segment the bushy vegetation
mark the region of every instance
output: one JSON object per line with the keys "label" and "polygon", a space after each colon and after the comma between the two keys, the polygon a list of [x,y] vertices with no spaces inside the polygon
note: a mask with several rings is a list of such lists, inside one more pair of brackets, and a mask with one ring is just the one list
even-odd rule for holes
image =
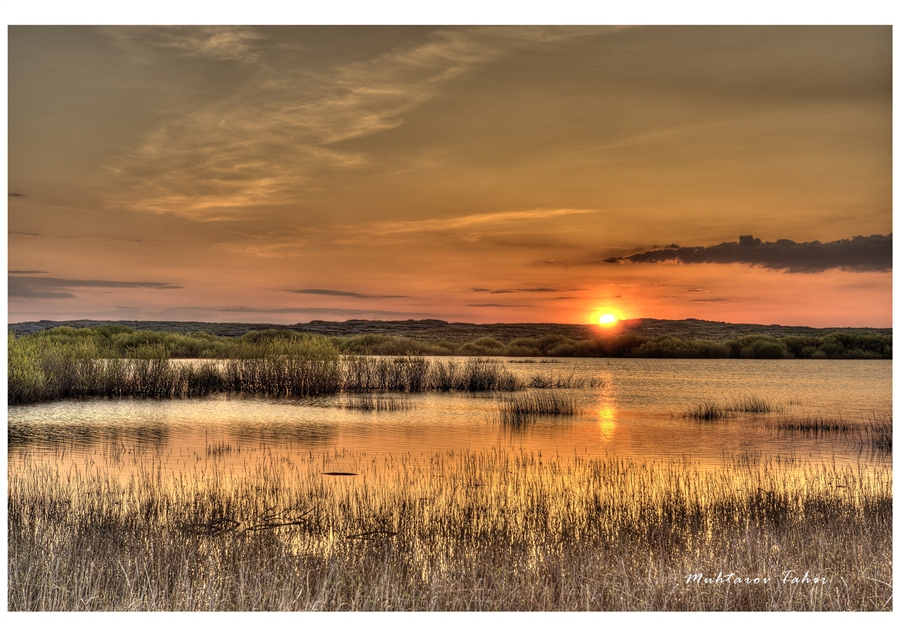
{"label": "bushy vegetation", "polygon": [[554,334],[537,338],[515,338],[506,343],[491,337],[483,337],[464,343],[447,341],[427,342],[404,337],[381,334],[370,334],[347,337],[312,336],[290,329],[271,329],[246,333],[239,337],[216,336],[200,332],[185,335],[170,332],[135,330],[130,327],[113,324],[86,328],[58,327],[21,337],[48,345],[70,346],[90,344],[103,357],[143,358],[150,352],[165,351],[166,357],[228,359],[255,356],[259,347],[274,341],[304,341],[313,338],[327,339],[341,355],[420,356],[440,356],[585,357],[703,358],[890,359],[892,355],[892,335],[836,333],[823,336],[778,336],[752,335],[720,342],[682,339],[667,335],[649,337],[623,333],[578,340]]}
{"label": "bushy vegetation", "polygon": [[[683,461],[647,463],[618,458],[564,459],[512,451],[440,453],[429,458],[290,452],[266,455],[246,468],[222,459],[234,449],[223,445],[208,454],[209,468],[169,474],[155,466],[153,457],[123,450],[91,465],[56,466],[27,459],[8,476],[8,606],[11,611],[271,611],[321,610],[388,611],[892,611],[892,469],[837,468],[803,462],[733,457],[719,470],[705,470]],[[723,570],[744,577],[767,577],[769,582],[705,584]],[[799,582],[805,571],[819,583]],[[332,466],[349,466],[352,471],[332,472]],[[797,584],[784,574],[796,569]]]}
{"label": "bushy vegetation", "polygon": [[[507,344],[486,336],[467,343],[429,343],[387,335],[366,335],[347,338],[312,336],[287,329],[268,329],[234,337],[135,330],[123,325],[104,325],[85,328],[59,327],[20,337],[8,335],[8,404],[20,404],[52,399],[99,396],[185,397],[227,391],[281,395],[317,395],[344,390],[354,392],[382,391],[515,390],[521,383],[501,365],[484,361],[487,356],[694,358],[842,358],[889,359],[892,355],[892,336],[836,333],[821,337],[790,337],[748,336],[720,343],[698,340],[682,340],[670,336],[640,337],[625,333],[587,340],[573,340],[553,335],[536,338],[515,338]],[[566,380],[534,376],[531,387],[574,386],[572,377]],[[472,356],[471,362],[441,361],[436,356]],[[179,359],[196,359],[188,365]]]}
{"label": "bushy vegetation", "polygon": [[8,336],[9,377],[8,382],[8,404],[22,404],[57,399],[99,397],[140,397],[165,398],[198,396],[224,391],[273,395],[312,395],[337,392],[341,387],[340,355],[328,340],[315,338],[273,339],[256,342],[242,341],[230,351],[235,357],[223,361],[203,360],[189,362],[173,360],[166,342],[149,340],[137,345],[131,344],[121,352],[96,338],[69,338],[69,334],[52,334],[47,338]]}

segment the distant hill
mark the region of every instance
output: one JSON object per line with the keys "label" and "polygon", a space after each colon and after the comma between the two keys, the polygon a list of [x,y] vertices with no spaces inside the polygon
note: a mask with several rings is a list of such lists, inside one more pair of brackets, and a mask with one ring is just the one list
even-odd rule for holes
{"label": "distant hill", "polygon": [[[167,331],[181,334],[203,332],[215,335],[237,337],[249,332],[270,329],[285,329],[306,333],[330,336],[352,336],[373,334],[397,336],[427,342],[449,341],[463,343],[487,336],[506,343],[517,338],[538,338],[550,335],[556,335],[575,340],[589,339],[605,332],[595,325],[586,325],[551,323],[511,323],[479,324],[430,320],[377,321],[373,320],[351,320],[340,322],[318,320],[290,325],[259,323],[234,323],[72,320],[68,321],[36,321],[9,324],[9,330],[18,336],[61,326],[84,327],[111,324],[126,325],[136,330]],[[797,326],[739,324],[692,319],[680,320],[662,320],[646,318],[620,321],[615,331],[650,337],[668,335],[685,340],[702,340],[721,342],[747,335],[790,336],[823,336],[834,332],[861,334],[892,335],[892,328],[852,328],[848,327],[816,328]]]}

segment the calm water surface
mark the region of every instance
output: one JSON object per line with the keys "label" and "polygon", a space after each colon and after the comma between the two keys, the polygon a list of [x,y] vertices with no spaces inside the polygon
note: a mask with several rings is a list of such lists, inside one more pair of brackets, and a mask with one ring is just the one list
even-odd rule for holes
{"label": "calm water surface", "polygon": [[[890,456],[871,456],[846,436],[787,434],[765,425],[784,417],[837,417],[861,422],[890,415],[892,406],[891,361],[831,361],[562,359],[547,363],[507,360],[509,370],[528,378],[534,375],[600,379],[600,386],[564,390],[575,397],[582,412],[576,417],[544,417],[523,427],[504,426],[498,418],[495,394],[434,393],[400,396],[410,407],[397,411],[360,411],[346,408],[348,396],[302,399],[279,399],[226,396],[177,400],[111,400],[65,401],[9,409],[9,460],[11,468],[26,459],[52,462],[93,461],[96,456],[151,454],[170,469],[186,468],[208,460],[211,451],[232,465],[251,464],[263,452],[311,453],[347,450],[352,455],[407,454],[429,456],[438,451],[508,449],[563,456],[616,456],[640,460],[690,459],[702,464],[719,465],[725,455],[745,452],[837,463],[890,464]],[[737,398],[754,395],[784,407],[782,414],[740,415],[724,420],[702,423],[680,415],[699,400]]]}

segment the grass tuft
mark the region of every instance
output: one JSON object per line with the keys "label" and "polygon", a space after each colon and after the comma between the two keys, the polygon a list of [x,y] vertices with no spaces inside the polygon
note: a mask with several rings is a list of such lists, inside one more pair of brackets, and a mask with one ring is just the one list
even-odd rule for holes
{"label": "grass tuft", "polygon": [[686,408],[682,413],[682,417],[693,419],[708,421],[723,419],[731,415],[726,406],[714,400],[700,400],[690,407]]}
{"label": "grass tuft", "polygon": [[708,399],[701,400],[682,411],[681,415],[686,418],[709,421],[727,418],[736,413],[748,413],[757,414],[780,413],[784,411],[784,405],[751,395],[745,395],[740,397],[733,397],[723,401]]}
{"label": "grass tuft", "polygon": [[540,390],[505,396],[501,396],[498,401],[498,412],[501,423],[508,425],[522,425],[533,421],[539,416],[574,416],[580,412],[574,397],[563,392],[554,390]]}
{"label": "grass tuft", "polygon": [[352,394],[344,397],[341,403],[342,408],[350,410],[375,411],[395,411],[413,409],[413,404],[409,397],[404,396],[369,394]]}
{"label": "grass tuft", "polygon": [[801,418],[781,418],[774,422],[767,422],[766,427],[789,433],[796,433],[814,436],[827,435],[838,435],[851,439],[858,448],[876,453],[892,453],[892,414],[876,415],[866,421],[855,421],[837,417],[808,416]]}

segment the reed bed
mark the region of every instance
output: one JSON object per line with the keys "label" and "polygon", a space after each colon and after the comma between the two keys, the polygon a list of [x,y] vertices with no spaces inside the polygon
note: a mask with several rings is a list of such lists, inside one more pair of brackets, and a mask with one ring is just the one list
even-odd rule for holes
{"label": "reed bed", "polygon": [[[263,455],[248,469],[237,469],[214,457],[204,469],[171,475],[147,455],[128,466],[74,464],[62,467],[23,460],[9,475],[8,607],[12,611],[244,611],[249,610],[544,611],[892,611],[892,478],[891,469],[853,469],[747,456],[711,471],[683,461],[640,463],[611,458],[565,460],[528,453],[496,451],[439,453],[429,457],[377,457],[348,453]],[[718,573],[770,580],[754,584],[714,583]]]}
{"label": "reed bed", "polygon": [[836,435],[851,439],[861,449],[869,450],[878,453],[892,453],[892,434],[893,430],[892,413],[884,415],[875,415],[866,421],[857,421],[845,419],[841,417],[810,416],[802,417],[781,418],[775,421],[766,422],[766,427],[791,434],[802,434],[815,436],[826,435]]}
{"label": "reed bed", "polygon": [[701,420],[716,420],[730,417],[737,413],[763,414],[776,413],[783,413],[785,409],[784,405],[752,395],[745,395],[737,397],[732,397],[722,401],[711,399],[700,400],[682,411],[681,415],[686,418]]}
{"label": "reed bed", "polygon": [[799,418],[783,418],[773,422],[767,422],[767,427],[782,431],[805,433],[816,435],[827,433],[850,433],[858,428],[858,424],[838,417],[807,416]]}
{"label": "reed bed", "polygon": [[373,392],[474,391],[514,391],[522,388],[522,381],[500,361],[483,358],[470,358],[462,362],[458,360],[413,356],[378,357],[364,356],[349,356],[344,359],[342,390],[349,392]]}
{"label": "reed bed", "polygon": [[892,453],[892,434],[893,430],[892,421],[892,415],[881,417],[877,417],[863,424],[855,438],[859,446],[869,448],[881,452]]}
{"label": "reed bed", "polygon": [[742,395],[742,396],[730,398],[725,405],[729,412],[744,413],[763,414],[772,413],[780,413],[784,412],[785,408],[783,404],[775,402],[753,395]]}
{"label": "reed bed", "polygon": [[147,344],[129,351],[129,357],[104,358],[105,353],[93,340],[62,343],[9,336],[8,404],[14,405],[61,399],[101,397],[183,398],[226,392],[279,396],[313,396],[339,393],[454,391],[513,391],[522,388],[523,382],[500,361],[471,357],[464,362],[418,356],[341,356],[332,342],[321,338],[275,338],[256,343],[246,342],[232,348],[235,358],[226,360],[186,361],[169,359],[169,350],[162,344]]}
{"label": "reed bed", "polygon": [[561,373],[534,373],[527,379],[526,383],[527,387],[540,389],[547,388],[554,388],[561,389],[570,388],[601,387],[605,384],[602,379],[587,375],[572,372],[565,375]]}
{"label": "reed bed", "polygon": [[700,400],[691,406],[685,409],[681,413],[682,417],[687,418],[708,421],[722,419],[730,416],[731,414],[723,404],[715,400]]}
{"label": "reed bed", "polygon": [[580,412],[574,397],[562,391],[550,389],[544,390],[532,390],[524,393],[507,396],[499,396],[497,406],[500,423],[507,425],[519,426],[532,422],[539,416],[575,416]]}
{"label": "reed bed", "polygon": [[219,440],[212,443],[208,443],[206,446],[206,457],[209,457],[223,455],[230,455],[233,453],[241,453],[241,446],[223,440]]}
{"label": "reed bed", "polygon": [[413,408],[413,404],[409,397],[392,395],[366,394],[352,394],[344,397],[340,404],[342,408],[350,410],[375,411],[393,411],[408,410]]}
{"label": "reed bed", "polygon": [[432,364],[430,368],[429,379],[429,389],[437,391],[468,391],[472,392],[495,391],[515,391],[522,388],[522,383],[518,376],[508,370],[505,364],[485,358],[471,358],[462,363],[453,360],[431,359]]}

